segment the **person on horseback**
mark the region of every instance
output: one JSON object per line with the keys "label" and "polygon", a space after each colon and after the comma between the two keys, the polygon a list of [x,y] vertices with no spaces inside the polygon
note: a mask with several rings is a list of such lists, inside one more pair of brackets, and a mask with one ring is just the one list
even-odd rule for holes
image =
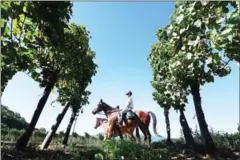
{"label": "person on horseback", "polygon": [[132,93],[130,90],[127,94],[126,92],[127,98],[126,109],[123,110],[121,115],[120,116],[118,124],[121,125],[122,125],[124,119],[126,125],[126,122],[124,118],[125,118],[126,115],[128,111],[132,110],[133,108],[133,106]]}

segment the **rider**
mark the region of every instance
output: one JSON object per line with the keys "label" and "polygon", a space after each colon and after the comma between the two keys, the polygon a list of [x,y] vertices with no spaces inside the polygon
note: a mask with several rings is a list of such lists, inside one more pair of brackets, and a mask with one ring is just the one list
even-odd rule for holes
{"label": "rider", "polygon": [[131,95],[132,97],[132,93],[130,90],[127,94],[126,92],[127,98],[127,102],[126,107],[125,111],[124,109],[119,119],[119,124],[122,125],[123,121],[123,120],[125,116],[128,111],[133,109],[133,101]]}

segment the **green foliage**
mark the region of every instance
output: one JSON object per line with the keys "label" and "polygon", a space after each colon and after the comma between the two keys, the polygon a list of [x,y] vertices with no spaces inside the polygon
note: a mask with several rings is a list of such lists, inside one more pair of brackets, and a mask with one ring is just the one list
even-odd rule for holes
{"label": "green foliage", "polygon": [[[14,112],[8,108],[4,106],[2,106],[1,109],[1,137],[3,141],[15,141],[24,133],[26,128],[27,128],[28,124],[24,118],[18,113]],[[36,141],[38,142],[43,141],[47,133],[45,128],[36,129],[38,128],[36,128],[34,132],[34,136],[32,137],[32,141]]]}
{"label": "green foliage", "polygon": [[232,150],[239,151],[240,149],[240,133],[238,132],[231,134],[227,133],[215,132],[213,135],[213,139],[216,144],[219,148],[227,148]]}
{"label": "green foliage", "polygon": [[33,72],[36,68],[35,63],[37,63],[37,54],[40,50],[40,48],[48,44],[55,47],[60,46],[63,33],[65,27],[67,27],[67,23],[70,18],[72,4],[70,2],[7,2],[2,2],[1,5],[2,16],[1,23],[1,41],[2,59],[1,64],[3,77],[1,83],[1,90],[3,91],[7,84],[8,80],[10,80],[17,71],[26,71]]}
{"label": "green foliage", "polygon": [[[1,112],[1,116],[6,118],[7,116],[7,120],[3,118],[2,117],[1,130],[1,137],[2,141],[10,141],[14,142],[15,141],[24,133],[26,128],[28,124],[25,120],[25,119],[21,117],[21,115],[17,113],[12,111],[6,107],[2,105]],[[98,139],[88,134],[88,139],[83,136],[78,135],[78,133],[74,132],[70,138],[70,143],[72,140],[73,144],[75,142],[82,145],[87,145],[100,143],[100,141],[96,140]],[[34,132],[31,138],[31,144],[34,145],[42,143],[47,134],[47,132],[45,128],[35,128]],[[55,136],[51,144],[54,145],[61,145],[64,135],[64,131],[59,131]],[[21,127],[23,122],[25,128]]]}
{"label": "green foliage", "polygon": [[[230,133],[218,131],[213,131],[215,130],[211,129],[211,134],[214,141],[217,147],[221,149],[228,149],[236,151],[239,151],[240,149],[240,133],[238,132],[234,133]],[[202,143],[201,135],[199,131],[199,130],[196,129],[193,133],[194,138],[196,142],[201,143]]]}
{"label": "green foliage", "polygon": [[64,135],[64,131],[59,131],[59,135],[63,137]]}
{"label": "green foliage", "polygon": [[34,132],[34,136],[44,138],[47,134],[46,130],[44,129],[45,130],[41,129],[35,129]]}
{"label": "green foliage", "polygon": [[103,140],[104,139],[104,135],[102,133],[98,133],[100,134],[97,134],[97,136],[99,140]]}
{"label": "green foliage", "polygon": [[12,111],[6,107],[2,106],[1,109],[1,123],[2,129],[5,128],[13,128],[19,130],[26,129],[28,125],[28,124],[24,118],[19,115],[21,114]]}
{"label": "green foliage", "polygon": [[69,102],[71,104],[73,111],[76,115],[83,106],[89,103],[88,98],[91,93],[86,90],[87,86],[91,83],[92,75],[93,77],[96,73],[97,66],[94,62],[95,54],[89,47],[90,32],[86,30],[85,26],[77,25],[72,23],[66,31],[64,50],[66,53],[65,57],[54,64],[58,64],[61,69],[59,76],[59,80],[56,84],[57,91],[59,95],[56,101],[64,105]]}
{"label": "green foliage", "polygon": [[175,147],[177,146],[169,146],[164,142],[156,142],[155,147],[151,146],[151,148],[146,146],[130,142],[131,141],[118,141],[112,140],[101,143],[95,140],[90,143],[90,145],[83,145],[78,141],[74,141],[74,143],[70,143],[70,153],[74,154],[74,159],[84,159],[88,160],[97,159],[111,160],[122,159],[130,160],[134,159],[145,160],[154,160],[158,159],[160,160],[164,160],[177,155],[181,151]]}
{"label": "green foliage", "polygon": [[47,133],[46,129],[44,128],[40,128],[36,130],[38,130],[38,131],[43,133]]}
{"label": "green foliage", "polygon": [[[91,79],[96,73],[97,66],[93,61],[95,54],[89,47],[90,32],[82,25],[70,24],[68,23],[71,15],[72,2],[4,2],[1,6],[3,13],[3,17],[1,25],[2,34],[3,59],[1,65],[3,69],[2,92],[9,81],[17,71],[28,71],[28,73],[35,81],[39,82],[40,87],[46,87],[47,96],[55,86],[59,94],[57,101],[64,105],[70,102],[73,110],[76,116],[80,108],[88,102],[89,91],[85,90],[89,83],[91,83]],[[33,119],[39,117],[40,112],[32,118],[31,124],[34,123]],[[31,133],[34,127],[30,127],[27,132]],[[45,103],[44,101],[39,107],[44,107]]]}
{"label": "green foliage", "polygon": [[90,160],[95,158],[95,154],[100,153],[104,153],[101,150],[101,145],[100,147],[101,142],[99,140],[90,138],[90,139],[87,138],[83,136],[78,136],[80,137],[74,137],[70,138],[68,148],[69,146],[69,151],[75,156],[72,158],[77,159],[83,159]]}
{"label": "green foliage", "polygon": [[211,42],[212,47],[218,50],[223,50],[225,55],[226,56],[231,60],[235,60],[239,62],[240,60],[240,53],[239,55],[240,50],[239,46],[240,42],[240,19],[239,14],[240,8],[240,4],[239,0],[234,2],[230,2],[228,3],[232,5],[233,9],[231,10],[227,7],[227,3],[220,3],[216,11],[218,12],[216,12],[219,16],[218,20],[216,22],[219,27],[214,27],[212,31],[210,31],[210,37],[212,41]]}
{"label": "green foliage", "polygon": [[[16,141],[24,132],[28,125],[28,124],[24,118],[18,113],[14,112],[8,108],[4,106],[2,106],[1,109],[1,137],[2,141]],[[35,129],[34,134],[35,135],[31,138],[35,141],[42,141],[43,139],[46,135],[46,130],[43,128],[39,128],[41,129]]]}
{"label": "green foliage", "polygon": [[[75,24],[70,24],[68,29],[65,29],[64,33],[64,37],[62,37],[62,42],[61,47],[56,48],[50,44],[50,45],[41,48],[37,56],[37,60],[35,68],[31,73],[31,75],[35,80],[39,82],[41,87],[46,87],[49,81],[53,81],[54,75],[57,80],[55,85],[60,96],[61,97],[57,100],[65,104],[71,100],[65,100],[67,96],[66,95],[70,96],[74,93],[69,93],[73,87],[76,82],[81,75],[82,77],[82,68],[85,68],[84,59],[87,54],[89,46],[89,41],[90,35],[89,37],[88,31],[86,31],[85,27],[79,26]],[[70,90],[70,91],[67,91],[67,87]]]}
{"label": "green foliage", "polygon": [[134,144],[128,141],[107,141],[107,142],[103,144],[103,150],[107,155],[108,159],[112,160],[115,159],[122,159],[122,157],[126,158],[130,158],[130,159],[136,156],[137,155],[139,155],[140,156],[135,158],[140,158],[141,153],[141,149],[142,149],[140,145]]}
{"label": "green foliage", "polygon": [[[174,14],[171,18],[170,24],[157,32],[158,42],[152,46],[152,49],[148,59],[153,70],[153,76],[154,74],[152,85],[158,92],[153,94],[156,99],[166,103],[176,99],[179,97],[180,105],[183,105],[186,101],[186,95],[189,94],[187,88],[189,84],[197,82],[202,85],[207,82],[213,82],[215,75],[220,77],[225,76],[231,72],[230,68],[224,60],[226,58],[238,60],[240,58],[235,55],[240,52],[235,50],[230,53],[226,48],[222,47],[217,48],[210,44],[217,43],[218,39],[223,40],[227,37],[231,37],[236,39],[232,44],[231,41],[227,41],[225,46],[231,46],[236,49],[240,47],[233,47],[240,44],[238,40],[239,32],[237,31],[239,22],[230,20],[236,18],[236,13],[240,10],[235,7],[233,11],[228,13],[226,17],[223,17],[227,14],[225,13],[227,4],[234,4],[237,2],[228,2],[224,3],[218,2],[208,2],[204,3],[200,2],[177,2]],[[225,20],[224,24],[231,23],[224,28],[217,22],[221,19]],[[234,33],[229,31],[228,26],[234,28]],[[219,36],[221,27],[221,34],[228,33],[228,36]],[[225,55],[221,55],[220,51],[224,51]]]}
{"label": "green foliage", "polygon": [[74,132],[72,134],[73,137],[78,137],[79,136],[78,133]]}
{"label": "green foliage", "polygon": [[77,145],[69,147],[71,148],[70,153],[74,154],[73,155],[73,159],[81,159],[90,160],[95,159],[95,154],[102,155],[104,154],[101,150],[100,148],[92,146],[93,147],[82,146]]}
{"label": "green foliage", "polygon": [[[214,76],[226,76],[231,71],[220,52],[210,45],[212,41],[211,36],[212,30],[221,27],[215,22],[223,17],[223,11],[219,14],[215,14],[217,10],[223,8],[226,4],[215,2],[206,2],[206,4],[201,2],[177,2],[177,7],[171,19],[171,23],[157,32],[158,41],[152,48],[149,58],[150,63],[154,73],[153,81],[154,81],[155,88],[166,89],[173,97],[174,85],[180,85],[180,91],[178,86],[176,93],[185,95],[186,93],[188,85],[196,82],[202,85],[207,82],[214,82]],[[233,23],[232,27],[237,27],[237,23]],[[221,52],[225,48],[219,48]],[[181,93],[182,87],[185,92]],[[233,59],[229,57],[227,53],[226,56],[231,59]],[[233,12],[237,12],[237,8]]]}
{"label": "green foliage", "polygon": [[[187,96],[191,93],[193,96],[196,110],[200,127],[206,150],[211,155],[214,151],[214,144],[208,130],[207,126],[201,106],[201,97],[199,91],[201,85],[213,82],[216,76],[221,77],[228,75],[231,71],[229,64],[228,66],[229,61],[234,60],[239,61],[239,49],[240,43],[239,28],[239,6],[237,7],[238,2],[202,2],[198,1],[194,2],[182,2],[177,2],[173,17],[171,17],[170,24],[157,31],[157,35],[158,41],[153,45],[148,58],[153,71],[153,76],[152,85],[155,90],[153,94],[154,100],[158,102],[158,104],[165,108],[172,106],[176,109],[183,109],[183,108],[187,102]],[[228,6],[229,4],[233,6],[231,13]]]}

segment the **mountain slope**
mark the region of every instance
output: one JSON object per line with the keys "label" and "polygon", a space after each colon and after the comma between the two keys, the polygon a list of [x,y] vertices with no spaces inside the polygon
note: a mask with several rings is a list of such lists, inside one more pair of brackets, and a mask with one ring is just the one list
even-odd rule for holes
{"label": "mountain slope", "polygon": [[7,107],[2,105],[1,108],[1,126],[7,127],[10,128],[14,128],[18,130],[26,129],[28,125],[28,124],[24,118],[18,113],[14,112]]}

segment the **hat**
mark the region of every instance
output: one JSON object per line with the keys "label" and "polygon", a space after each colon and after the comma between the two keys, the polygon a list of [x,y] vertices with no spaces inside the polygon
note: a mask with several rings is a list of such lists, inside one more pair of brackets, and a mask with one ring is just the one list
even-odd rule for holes
{"label": "hat", "polygon": [[132,95],[132,92],[130,91],[125,94],[127,95]]}

